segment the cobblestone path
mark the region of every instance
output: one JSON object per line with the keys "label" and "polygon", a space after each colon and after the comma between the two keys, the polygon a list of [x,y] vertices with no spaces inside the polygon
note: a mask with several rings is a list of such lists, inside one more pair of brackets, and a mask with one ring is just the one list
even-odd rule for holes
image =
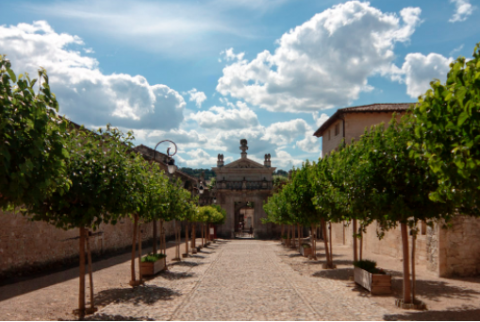
{"label": "cobblestone path", "polygon": [[158,277],[148,282],[146,286],[130,290],[121,290],[125,294],[107,294],[103,296],[115,298],[121,295],[121,298],[103,308],[97,315],[118,315],[122,317],[147,318],[158,320],[381,320],[387,312],[369,299],[354,295],[344,282],[301,275],[280,259],[281,248],[278,242],[247,240],[232,240],[205,250],[206,253],[199,253],[200,257],[191,257],[188,261],[171,267],[169,273],[163,273]]}

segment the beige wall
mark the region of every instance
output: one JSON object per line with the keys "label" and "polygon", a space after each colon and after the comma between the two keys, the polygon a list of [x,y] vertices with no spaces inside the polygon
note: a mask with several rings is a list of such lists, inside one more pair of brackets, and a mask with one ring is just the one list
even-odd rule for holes
{"label": "beige wall", "polygon": [[[79,239],[69,240],[67,239],[76,237],[80,234],[77,229],[65,231],[43,222],[36,222],[28,221],[23,215],[6,212],[0,212],[0,275],[13,270],[27,270],[39,266],[56,263],[78,256],[79,246]],[[91,241],[92,252],[97,253],[119,250],[131,245],[132,241],[133,226],[131,220],[127,218],[118,222],[116,226],[102,224],[98,231],[104,231],[103,236],[95,236]],[[152,223],[141,225],[143,240],[149,240],[152,236]],[[165,225],[167,236],[173,235],[173,221]]]}
{"label": "beige wall", "polygon": [[[344,113],[345,123],[345,142],[350,143],[353,139],[358,140],[360,136],[364,134],[365,129],[377,124],[384,123],[388,126],[393,114],[392,112],[367,112],[365,113]],[[322,155],[326,155],[339,146],[343,138],[343,120],[339,119],[326,129],[322,137]],[[335,136],[335,125],[339,123],[340,131],[339,135]],[[402,114],[397,113],[397,119],[400,119]],[[330,140],[328,134],[330,130]]]}

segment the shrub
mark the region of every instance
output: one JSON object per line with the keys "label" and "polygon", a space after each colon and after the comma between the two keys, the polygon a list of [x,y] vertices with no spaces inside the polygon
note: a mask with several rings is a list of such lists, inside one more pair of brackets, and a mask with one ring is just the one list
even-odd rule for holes
{"label": "shrub", "polygon": [[311,248],[311,245],[307,243],[305,243],[301,245],[303,246],[301,247],[306,248]]}
{"label": "shrub", "polygon": [[154,262],[160,259],[162,259],[166,257],[166,255],[162,254],[148,254],[148,255],[142,258],[141,261],[142,262]]}
{"label": "shrub", "polygon": [[354,261],[353,265],[356,267],[360,268],[369,272],[369,273],[376,274],[385,274],[385,272],[383,270],[376,268],[377,263],[375,261],[369,260],[360,260],[358,261]]}

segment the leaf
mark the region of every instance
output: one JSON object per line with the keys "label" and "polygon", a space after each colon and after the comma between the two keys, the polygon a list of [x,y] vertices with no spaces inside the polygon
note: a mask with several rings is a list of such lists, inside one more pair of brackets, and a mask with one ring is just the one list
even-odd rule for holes
{"label": "leaf", "polygon": [[15,74],[12,70],[8,68],[7,71],[13,83],[16,83],[17,79]]}

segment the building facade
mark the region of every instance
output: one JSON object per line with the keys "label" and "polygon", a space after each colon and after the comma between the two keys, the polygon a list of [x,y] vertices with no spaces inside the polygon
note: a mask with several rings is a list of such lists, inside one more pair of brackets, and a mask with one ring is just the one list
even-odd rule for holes
{"label": "building facade", "polygon": [[[273,187],[273,180],[272,175],[276,168],[271,167],[270,154],[265,155],[264,165],[247,158],[247,140],[243,139],[240,142],[241,158],[229,164],[225,165],[223,159],[223,155],[219,154],[217,164],[213,169],[216,175],[216,194],[217,204],[221,205],[227,212],[227,216],[225,224],[218,226],[217,235],[224,238],[234,238],[236,234],[247,224],[248,216],[253,229],[253,233],[256,238],[270,238],[275,234],[273,224],[263,224],[261,219],[266,218],[266,214],[263,209],[263,204],[272,193]],[[253,211],[248,211],[247,217],[244,209],[253,209]]]}

